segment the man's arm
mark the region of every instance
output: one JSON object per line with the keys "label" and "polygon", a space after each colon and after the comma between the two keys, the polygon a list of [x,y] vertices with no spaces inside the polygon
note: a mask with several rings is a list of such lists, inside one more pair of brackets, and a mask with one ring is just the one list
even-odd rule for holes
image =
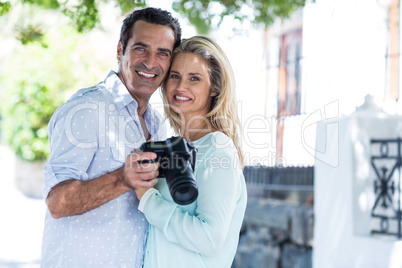
{"label": "man's arm", "polygon": [[48,195],[46,200],[48,208],[52,217],[56,219],[68,216],[79,215],[98,207],[128,191],[140,187],[149,188],[156,184],[158,172],[158,163],[139,164],[138,161],[143,160],[150,160],[156,158],[156,154],[148,152],[134,152],[129,155],[124,166],[94,179],[88,180],[77,180],[73,179],[64,181],[52,188]]}

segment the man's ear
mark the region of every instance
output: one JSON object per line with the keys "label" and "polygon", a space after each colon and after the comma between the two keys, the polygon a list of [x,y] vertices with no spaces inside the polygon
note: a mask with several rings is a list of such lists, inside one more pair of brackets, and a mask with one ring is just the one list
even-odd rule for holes
{"label": "man's ear", "polygon": [[116,58],[117,56],[117,61],[120,62],[121,62],[121,60],[123,53],[122,54],[123,50],[122,52],[123,48],[122,44],[119,40],[117,47],[117,54]]}

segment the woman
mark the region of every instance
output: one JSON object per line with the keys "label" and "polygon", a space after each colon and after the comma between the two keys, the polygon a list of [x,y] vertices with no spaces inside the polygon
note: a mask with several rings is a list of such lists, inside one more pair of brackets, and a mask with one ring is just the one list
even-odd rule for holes
{"label": "woman", "polygon": [[244,217],[247,195],[242,169],[243,154],[240,148],[239,127],[240,123],[237,114],[234,90],[234,78],[232,69],[228,60],[219,46],[209,38],[197,36],[186,40],[173,52],[171,68],[163,85],[163,98],[166,104],[165,111],[174,130],[198,149],[195,174],[199,194],[197,200],[191,204],[183,206],[175,204],[171,197],[165,180],[160,178],[155,187],[145,191],[140,189],[135,191],[140,201],[139,208],[145,215],[150,224],[148,232],[144,263],[144,267],[220,267],[231,267],[237,248],[240,228]]}

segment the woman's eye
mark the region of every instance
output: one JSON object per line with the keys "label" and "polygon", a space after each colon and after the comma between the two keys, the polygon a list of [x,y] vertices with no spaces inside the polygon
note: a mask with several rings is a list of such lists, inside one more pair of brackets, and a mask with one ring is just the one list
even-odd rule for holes
{"label": "woman's eye", "polygon": [[173,74],[169,77],[175,79],[179,79],[179,75],[175,74]]}
{"label": "woman's eye", "polygon": [[197,77],[192,77],[191,76],[190,81],[198,81],[201,80]]}

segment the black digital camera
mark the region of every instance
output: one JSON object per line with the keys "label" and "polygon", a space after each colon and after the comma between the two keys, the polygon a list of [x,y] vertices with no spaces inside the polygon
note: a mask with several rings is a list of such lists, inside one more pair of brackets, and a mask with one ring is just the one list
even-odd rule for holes
{"label": "black digital camera", "polygon": [[159,170],[159,178],[166,178],[167,184],[171,195],[173,199],[177,204],[184,205],[190,204],[196,200],[198,196],[198,190],[194,176],[194,172],[197,150],[192,143],[188,142],[183,137],[172,137],[164,141],[154,142],[155,141],[143,143],[138,150],[144,152],[153,152],[157,154],[157,158],[154,160],[143,160],[141,163],[159,162],[160,165]]}

